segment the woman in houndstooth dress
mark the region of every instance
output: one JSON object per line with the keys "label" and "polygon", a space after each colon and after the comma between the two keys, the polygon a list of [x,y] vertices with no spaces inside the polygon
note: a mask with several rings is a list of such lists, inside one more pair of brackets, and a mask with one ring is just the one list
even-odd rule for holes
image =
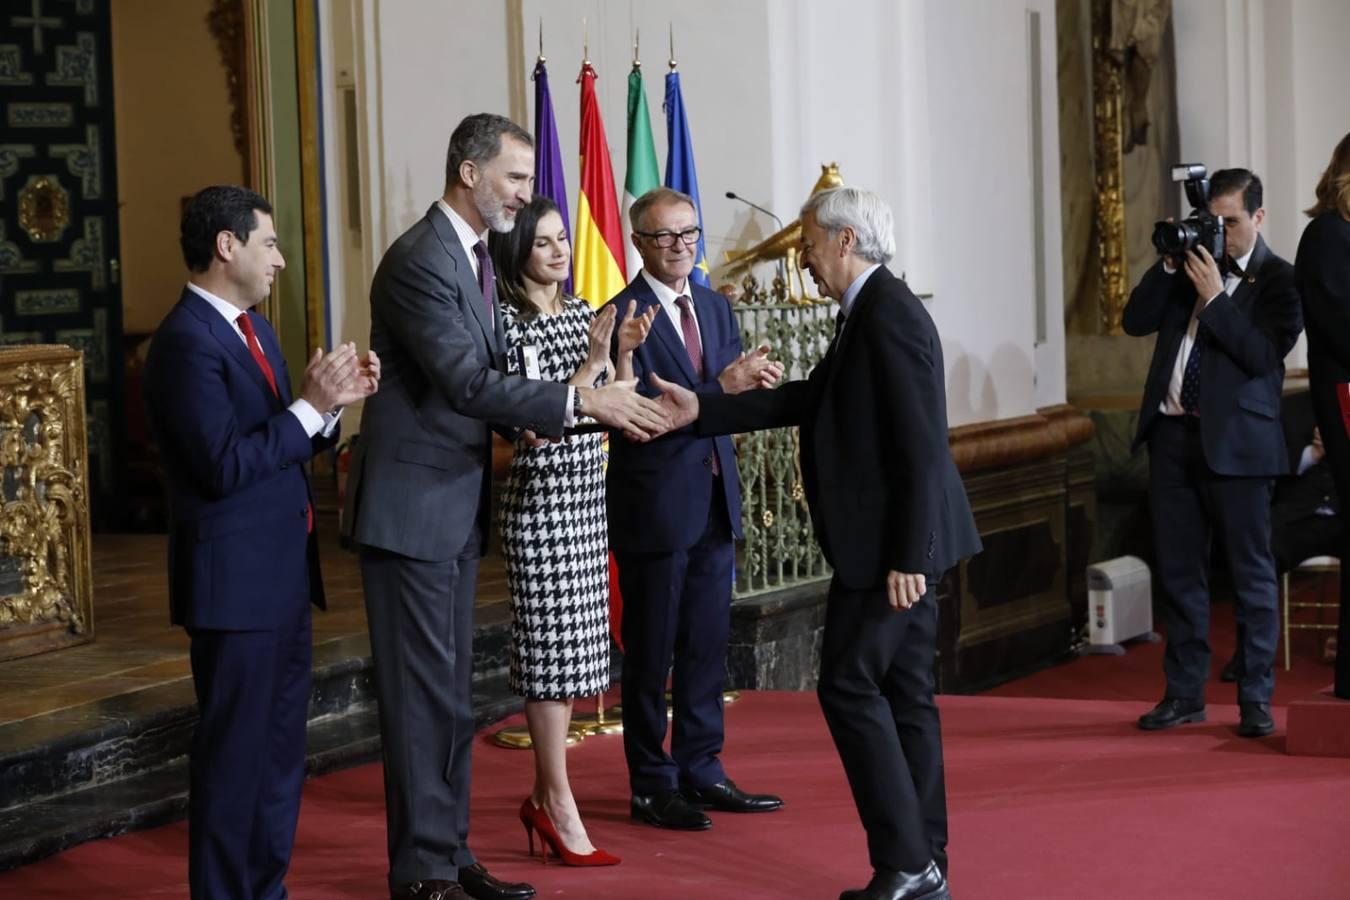
{"label": "woman in houndstooth dress", "polygon": [[[608,685],[608,533],[606,520],[603,433],[570,435],[555,443],[524,439],[517,441],[500,506],[500,523],[512,614],[510,677],[512,690],[526,698],[526,717],[536,761],[535,788],[522,805],[521,817],[529,831],[535,817],[544,816],[573,858],[590,859],[589,865],[619,861],[592,846],[579,816],[566,775],[565,745],[573,698],[596,695]],[[514,230],[488,238],[502,306],[509,369],[514,373],[591,388],[616,375],[608,355],[616,316],[612,307],[597,315],[584,300],[564,295],[562,285],[570,273],[570,247],[560,214],[550,199],[537,197],[517,214]],[[630,312],[620,336],[618,377],[631,378],[631,353],[645,338],[652,317],[633,318]]]}

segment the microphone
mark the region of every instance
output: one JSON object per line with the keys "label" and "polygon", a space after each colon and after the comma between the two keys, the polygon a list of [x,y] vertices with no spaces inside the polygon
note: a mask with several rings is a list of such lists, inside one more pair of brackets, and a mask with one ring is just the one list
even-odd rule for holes
{"label": "microphone", "polygon": [[728,190],[724,193],[727,198],[739,201],[769,216],[775,220],[781,231],[785,226],[783,221],[776,215],[770,211],[738,195],[733,191]]}

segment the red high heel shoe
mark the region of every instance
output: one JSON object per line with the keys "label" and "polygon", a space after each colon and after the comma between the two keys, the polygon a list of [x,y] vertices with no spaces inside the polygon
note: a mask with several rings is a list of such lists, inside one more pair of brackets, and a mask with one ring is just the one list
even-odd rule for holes
{"label": "red high heel shoe", "polygon": [[587,854],[578,854],[568,849],[563,843],[546,811],[539,807],[535,807],[528,796],[522,803],[519,812],[519,817],[526,831],[530,855],[534,856],[534,832],[539,834],[543,863],[547,863],[548,848],[551,846],[555,854],[565,865],[582,867],[605,866],[615,865],[621,862],[620,858],[598,848]]}

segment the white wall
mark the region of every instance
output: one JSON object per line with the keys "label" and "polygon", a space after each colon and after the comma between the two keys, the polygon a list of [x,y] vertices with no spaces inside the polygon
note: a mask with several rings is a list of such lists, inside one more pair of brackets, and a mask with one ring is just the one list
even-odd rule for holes
{"label": "white wall", "polygon": [[[720,262],[724,249],[748,247],[777,228],[771,219],[723,197],[731,189],[791,220],[826,162],[839,162],[845,183],[876,190],[896,209],[898,253],[892,267],[925,294],[945,344],[951,424],[1018,416],[1065,399],[1053,0],[740,0],[687,0],[679,5],[609,0],[322,0],[320,18],[349,12],[356,47],[351,51],[363,118],[360,160],[365,208],[361,253],[366,283],[385,247],[441,193],[446,140],[461,116],[483,110],[512,113],[533,128],[533,85],[520,74],[533,68],[541,21],[570,197],[576,207],[579,100],[576,85],[585,19],[618,190],[625,175],[626,86],[635,28],[641,33],[643,71],[660,165],[664,171],[666,131],[662,106],[670,26],[695,148],[710,263]],[[1028,10],[1040,11],[1042,66],[1041,172],[1044,186],[1042,285],[1050,334],[1037,342],[1028,50]],[[368,339],[363,295],[349,283],[334,301],[335,339]],[[341,55],[341,42],[333,37],[325,52]]]}
{"label": "white wall", "polygon": [[[1182,157],[1187,161],[1204,162],[1212,169],[1233,166],[1250,167],[1261,176],[1266,187],[1264,236],[1274,251],[1292,262],[1306,219],[1301,211],[1313,203],[1313,191],[1337,142],[1350,128],[1350,53],[1345,52],[1350,33],[1350,5],[1340,0],[1189,0],[1173,4],[1178,61],[1178,99]],[[1306,366],[1306,346],[1301,339],[1286,361],[1291,368]]]}

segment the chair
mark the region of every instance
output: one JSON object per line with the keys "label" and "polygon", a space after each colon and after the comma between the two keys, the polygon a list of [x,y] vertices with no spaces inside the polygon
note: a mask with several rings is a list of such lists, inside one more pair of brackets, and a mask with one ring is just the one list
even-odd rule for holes
{"label": "chair", "polygon": [[[1291,597],[1289,585],[1291,573],[1287,572],[1281,576],[1281,597],[1284,650],[1284,667],[1287,672],[1291,667],[1291,631],[1295,629],[1316,630],[1336,630],[1337,624],[1324,622],[1296,623],[1291,622],[1292,610],[1298,608],[1327,609],[1339,609],[1339,602],[1307,601],[1294,601]],[[1336,573],[1339,577],[1340,565],[1338,558],[1328,556],[1319,556],[1304,560],[1296,566],[1294,571],[1313,574]]]}

